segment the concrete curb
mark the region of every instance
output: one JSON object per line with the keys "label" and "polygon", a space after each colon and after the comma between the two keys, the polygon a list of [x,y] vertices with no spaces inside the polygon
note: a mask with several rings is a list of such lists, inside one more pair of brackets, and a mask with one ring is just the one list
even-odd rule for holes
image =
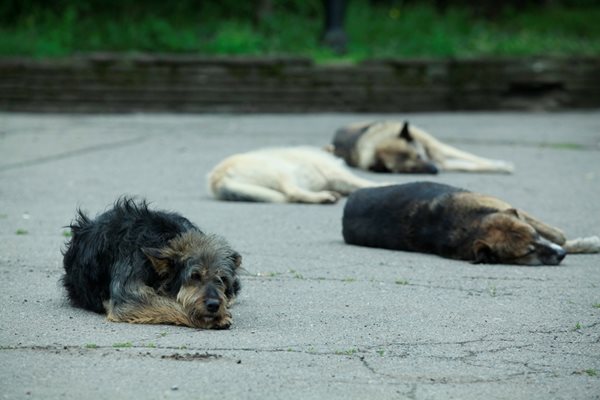
{"label": "concrete curb", "polygon": [[192,113],[225,112],[261,113],[306,112],[398,112],[464,110],[547,110],[600,108],[600,57],[570,59],[553,58],[445,60],[374,60],[355,65],[319,65],[306,58],[201,57],[197,56],[92,54],[78,57],[42,60],[18,58],[0,58],[0,111],[9,111],[102,113],[106,112],[187,112]]}

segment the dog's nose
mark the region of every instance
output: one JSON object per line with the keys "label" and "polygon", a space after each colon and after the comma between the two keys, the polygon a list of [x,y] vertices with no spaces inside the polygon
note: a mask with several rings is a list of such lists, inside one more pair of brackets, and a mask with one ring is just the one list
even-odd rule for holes
{"label": "dog's nose", "polygon": [[557,251],[557,255],[556,256],[559,262],[563,260],[565,257],[567,253],[566,252],[564,249],[559,249],[561,250]]}
{"label": "dog's nose", "polygon": [[220,307],[221,303],[219,299],[211,298],[205,300],[205,306],[207,311],[213,313],[217,312]]}
{"label": "dog's nose", "polygon": [[426,173],[435,174],[437,174],[439,171],[436,165],[432,163],[428,163],[426,169]]}

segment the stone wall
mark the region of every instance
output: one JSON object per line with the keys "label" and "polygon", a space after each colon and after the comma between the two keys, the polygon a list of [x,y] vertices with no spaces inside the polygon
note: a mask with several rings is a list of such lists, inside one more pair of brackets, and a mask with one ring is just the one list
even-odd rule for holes
{"label": "stone wall", "polygon": [[193,56],[123,56],[107,54],[98,54],[89,56],[54,60],[14,59],[0,59],[0,111],[70,112],[329,112],[397,112],[420,111],[570,109],[600,107],[600,58],[557,59],[553,58],[452,60],[381,60],[364,62],[357,65],[320,65],[301,58],[208,58]]}

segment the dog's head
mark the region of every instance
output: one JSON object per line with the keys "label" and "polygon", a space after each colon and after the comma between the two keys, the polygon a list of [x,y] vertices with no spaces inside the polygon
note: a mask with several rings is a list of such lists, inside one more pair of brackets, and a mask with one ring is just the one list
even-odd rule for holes
{"label": "dog's head", "polygon": [[426,151],[423,145],[412,136],[408,122],[404,122],[402,127],[396,136],[384,140],[378,144],[376,152],[378,157],[387,170],[396,173],[422,173],[435,174],[439,171],[435,164],[429,161]]}
{"label": "dog's head", "polygon": [[518,211],[513,209],[487,214],[482,223],[482,236],[474,241],[473,247],[474,263],[496,263],[526,265],[558,265],[566,255],[566,251],[560,246],[545,239],[530,225],[521,218]]}
{"label": "dog's head", "polygon": [[196,326],[206,326],[218,328],[228,328],[230,319],[228,309],[241,287],[237,273],[241,263],[241,256],[229,246],[223,238],[215,235],[206,235],[196,231],[191,231],[180,235],[170,241],[166,247],[160,248],[143,248],[143,252],[152,264],[160,279],[158,290],[168,296],[176,299],[188,313],[194,321]]}

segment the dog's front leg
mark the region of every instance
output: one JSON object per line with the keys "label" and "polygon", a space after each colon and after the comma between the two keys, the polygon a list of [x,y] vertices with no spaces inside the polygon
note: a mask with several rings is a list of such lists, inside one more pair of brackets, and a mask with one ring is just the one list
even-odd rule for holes
{"label": "dog's front leg", "polygon": [[540,221],[522,210],[518,210],[518,215],[528,223],[543,237],[559,245],[563,245],[566,240],[564,233],[559,229],[551,226]]}
{"label": "dog's front leg", "polygon": [[389,183],[375,182],[355,176],[348,172],[344,171],[339,171],[330,175],[328,185],[328,189],[343,195],[348,195],[359,189],[371,187],[391,185]]}
{"label": "dog's front leg", "polygon": [[145,324],[168,324],[195,327],[191,319],[180,304],[167,298],[162,298],[157,296],[150,300],[146,298],[142,303],[134,300],[128,300],[124,302],[116,302],[112,300],[108,301],[105,305],[107,312],[107,318],[109,321]]}
{"label": "dog's front leg", "polygon": [[196,317],[193,313],[190,313],[190,320],[194,327],[204,329],[219,329],[217,330],[225,329],[229,329],[232,323],[232,316],[229,310],[225,310],[223,314],[215,318],[209,318],[201,316]]}
{"label": "dog's front leg", "polygon": [[226,329],[230,327],[231,323],[231,314],[227,313],[223,318],[217,319],[208,319],[195,317],[193,311],[189,311],[180,303],[170,298],[158,295],[153,289],[144,285],[138,286],[128,287],[119,294],[113,293],[111,299],[104,304],[107,312],[107,319],[111,321],[144,324],[165,324],[185,326],[203,329]]}

